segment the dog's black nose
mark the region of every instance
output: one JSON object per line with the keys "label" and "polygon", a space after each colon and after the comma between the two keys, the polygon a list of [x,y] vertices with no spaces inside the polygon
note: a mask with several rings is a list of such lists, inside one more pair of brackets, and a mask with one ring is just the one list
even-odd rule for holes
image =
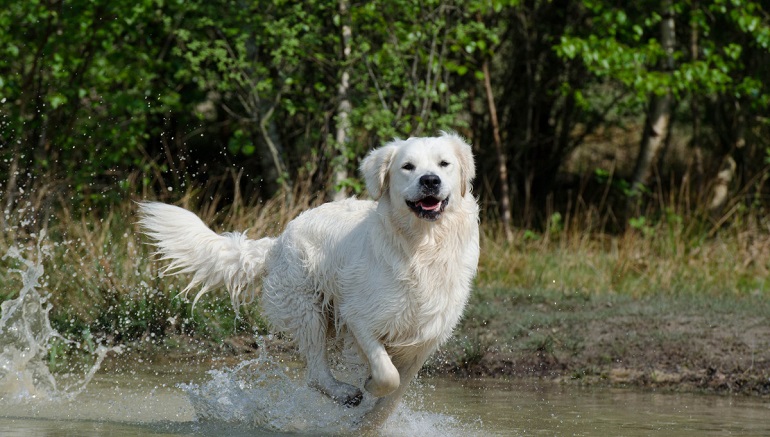
{"label": "dog's black nose", "polygon": [[438,175],[432,174],[427,174],[420,177],[420,184],[424,187],[428,189],[434,190],[438,188],[441,184],[441,180]]}

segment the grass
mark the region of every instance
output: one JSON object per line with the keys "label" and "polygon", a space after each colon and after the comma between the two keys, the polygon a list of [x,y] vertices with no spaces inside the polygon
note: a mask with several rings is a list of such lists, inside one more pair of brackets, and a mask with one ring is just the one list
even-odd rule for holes
{"label": "grass", "polygon": [[[457,334],[428,367],[465,373],[565,375],[575,379],[611,379],[623,362],[651,381],[680,364],[708,368],[708,359],[728,361],[726,346],[739,351],[731,364],[720,368],[746,371],[749,355],[757,363],[770,361],[766,351],[770,349],[770,334],[754,325],[770,326],[768,298],[770,258],[769,222],[754,212],[731,213],[730,220],[711,220],[685,212],[640,216],[624,232],[613,235],[596,231],[597,214],[584,211],[562,216],[553,214],[542,231],[519,229],[510,243],[499,237],[502,233],[491,223],[482,223],[481,258],[473,296]],[[125,201],[104,212],[87,211],[77,214],[64,203],[43,221],[35,216],[33,207],[19,208],[7,215],[8,225],[0,241],[0,252],[14,245],[24,247],[26,255],[33,256],[38,230],[45,227],[51,255],[43,261],[46,271],[44,289],[50,293],[52,325],[65,336],[85,341],[132,345],[133,349],[165,353],[191,343],[240,353],[252,343],[232,342],[232,337],[252,337],[269,329],[256,306],[242,309],[237,319],[225,292],[213,291],[192,312],[190,299],[178,295],[188,278],[161,275],[162,265],[152,260],[152,249],[137,232],[134,202]],[[296,215],[321,201],[301,188],[290,197],[263,202],[238,198],[228,202],[214,198],[200,204],[192,191],[177,203],[200,213],[203,220],[219,231],[249,229],[250,236],[275,235]],[[13,298],[21,286],[17,276],[9,271],[15,261],[5,258],[0,269],[0,300]],[[52,368],[63,352],[60,344],[51,348]],[[743,338],[753,328],[758,335]],[[659,373],[639,371],[647,366]]]}
{"label": "grass", "polygon": [[[88,333],[107,343],[155,343],[177,336],[189,336],[224,345],[226,338],[243,333],[265,333],[267,328],[256,307],[242,308],[237,319],[225,292],[213,291],[192,310],[190,299],[179,294],[187,284],[186,278],[162,275],[162,264],[153,261],[152,248],[136,230],[136,204],[127,200],[104,214],[90,213],[77,216],[65,205],[58,209],[56,215],[45,221],[46,231],[45,244],[50,255],[42,260],[46,272],[43,290],[49,293],[53,309],[50,314],[53,326],[68,337],[82,339]],[[239,207],[237,203],[216,215],[213,201],[202,207],[202,218],[216,229],[257,229],[261,233],[274,233],[307,205],[300,203],[289,208],[286,202],[273,201],[248,207]],[[23,247],[26,257],[36,258],[35,246],[39,235],[36,218],[29,218],[29,208],[8,215],[16,220],[7,227],[0,242],[0,251],[7,252],[12,245]],[[21,287],[20,278],[8,269],[19,267],[13,259],[4,259],[0,277],[0,300],[12,298]],[[188,197],[180,203],[193,210]]]}
{"label": "grass", "polygon": [[770,267],[770,235],[754,221],[739,228],[726,228],[714,237],[708,238],[700,235],[690,236],[678,224],[656,223],[645,231],[630,229],[620,235],[595,234],[578,232],[537,234],[527,230],[518,231],[510,245],[491,233],[484,238],[477,282],[480,287],[514,287],[536,290],[555,290],[567,293],[614,293],[638,297],[656,293],[674,294],[755,294],[766,295],[770,286],[768,271]]}

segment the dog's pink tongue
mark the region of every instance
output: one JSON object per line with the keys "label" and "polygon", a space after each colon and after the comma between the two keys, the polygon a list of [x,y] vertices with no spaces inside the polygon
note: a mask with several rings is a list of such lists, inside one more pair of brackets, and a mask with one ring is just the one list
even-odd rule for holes
{"label": "dog's pink tongue", "polygon": [[439,201],[435,199],[429,198],[430,199],[425,199],[419,202],[418,204],[422,209],[430,211],[439,209],[440,205]]}

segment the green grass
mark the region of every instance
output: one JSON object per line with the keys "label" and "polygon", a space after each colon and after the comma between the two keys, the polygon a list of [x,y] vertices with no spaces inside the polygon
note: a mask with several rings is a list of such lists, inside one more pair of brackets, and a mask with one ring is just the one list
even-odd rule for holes
{"label": "green grass", "polygon": [[613,293],[634,296],[662,293],[675,295],[682,294],[706,294],[713,295],[754,294],[767,295],[770,284],[770,239],[764,229],[726,229],[714,238],[694,238],[679,232],[673,237],[662,223],[652,236],[633,229],[626,231],[623,235],[586,234],[579,233],[547,238],[543,235],[533,240],[531,231],[521,231],[514,237],[514,243],[501,243],[499,239],[488,235],[484,238],[477,282],[480,287],[515,287],[533,290],[554,290],[569,293]]}

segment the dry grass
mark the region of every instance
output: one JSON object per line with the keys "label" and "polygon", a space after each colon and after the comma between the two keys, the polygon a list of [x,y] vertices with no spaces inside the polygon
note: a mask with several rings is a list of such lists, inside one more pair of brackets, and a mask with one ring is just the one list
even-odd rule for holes
{"label": "dry grass", "polygon": [[524,230],[518,230],[512,244],[505,243],[498,232],[487,230],[482,241],[482,254],[477,282],[479,287],[512,287],[537,290],[556,290],[596,293],[618,293],[636,297],[659,293],[673,294],[688,293],[721,294],[766,294],[770,285],[767,274],[770,267],[770,235],[755,222],[724,229],[712,237],[686,234],[681,223],[659,223],[628,230],[619,235],[550,229],[540,233]]}
{"label": "dry grass", "polygon": [[[505,242],[495,224],[482,223],[482,250],[476,289],[495,290],[495,295],[513,289],[560,295],[621,295],[633,298],[658,295],[767,295],[770,243],[766,222],[746,211],[734,215],[712,234],[713,226],[701,226],[686,214],[668,214],[657,220],[638,223],[617,236],[596,231],[602,220],[594,210],[577,208],[564,219],[555,213],[543,231],[518,230],[512,243]],[[266,329],[257,307],[241,312],[242,319],[236,319],[225,293],[212,293],[191,313],[189,301],[176,295],[186,284],[186,278],[162,277],[159,263],[152,261],[151,249],[137,232],[134,202],[125,200],[106,211],[75,211],[66,201],[48,209],[54,214],[40,215],[31,201],[6,215],[8,225],[0,238],[0,249],[5,253],[10,245],[24,246],[31,257],[39,230],[46,229],[51,255],[44,262],[46,273],[44,286],[51,294],[53,322],[58,330],[79,335],[85,332],[102,335],[108,341],[134,341],[152,336],[159,338],[180,334],[203,337],[219,341],[234,333]],[[195,211],[217,231],[248,230],[251,237],[278,234],[289,221],[305,210],[322,202],[322,196],[299,184],[294,193],[262,202],[237,196],[230,201],[212,196],[200,201],[202,191],[189,190],[174,203]],[[8,271],[15,263],[6,258],[0,271],[0,298],[11,298],[20,287],[16,275]]]}
{"label": "dry grass", "polygon": [[[188,278],[162,275],[162,264],[153,260],[152,248],[138,232],[135,201],[124,201],[105,211],[83,210],[77,213],[69,203],[62,202],[54,208],[55,214],[45,215],[39,212],[40,203],[26,199],[22,205],[6,215],[7,225],[0,239],[0,251],[6,253],[11,246],[19,247],[28,259],[37,259],[36,243],[43,233],[47,256],[42,260],[46,273],[42,289],[49,293],[53,307],[51,318],[56,329],[71,336],[97,335],[108,342],[133,342],[179,335],[196,336],[219,342],[239,332],[265,331],[266,326],[257,308],[242,309],[237,319],[225,292],[213,292],[192,311],[189,300],[177,294],[186,286]],[[222,206],[223,200],[215,197],[196,202],[201,192],[189,191],[175,203],[199,213],[203,221],[217,231],[248,230],[252,237],[277,234],[288,222],[302,211],[319,203],[318,197],[300,187],[291,195],[262,202],[256,200],[246,201],[238,196],[226,206]],[[0,299],[13,298],[21,287],[19,276],[11,270],[21,266],[16,260],[5,258],[0,269]]]}

